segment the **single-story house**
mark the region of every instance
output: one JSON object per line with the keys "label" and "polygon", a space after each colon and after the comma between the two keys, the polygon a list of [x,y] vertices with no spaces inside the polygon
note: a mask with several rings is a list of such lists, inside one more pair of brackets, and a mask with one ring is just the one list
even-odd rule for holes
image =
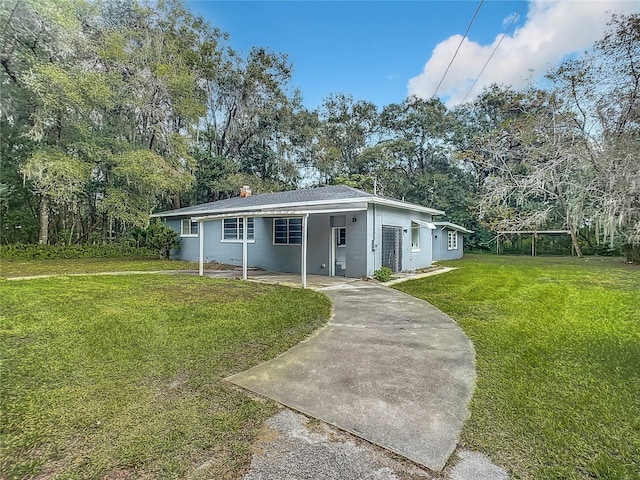
{"label": "single-story house", "polygon": [[431,231],[433,239],[432,242],[432,261],[445,260],[450,260],[462,258],[463,254],[463,243],[464,241],[463,234],[469,234],[474,232],[459,225],[448,222],[432,222],[437,227]]}
{"label": "single-story house", "polygon": [[181,247],[177,254],[180,259],[199,261],[201,275],[204,263],[212,261],[243,266],[243,274],[246,279],[248,265],[272,271],[301,273],[305,285],[307,274],[351,277],[356,278],[370,276],[383,265],[390,268],[395,272],[410,271],[431,266],[433,258],[432,253],[433,232],[437,228],[433,220],[433,215],[443,215],[442,211],[366,192],[346,186],[328,186],[252,196],[246,186],[239,197],[153,214],[152,217],[165,219],[168,225],[181,234]]}

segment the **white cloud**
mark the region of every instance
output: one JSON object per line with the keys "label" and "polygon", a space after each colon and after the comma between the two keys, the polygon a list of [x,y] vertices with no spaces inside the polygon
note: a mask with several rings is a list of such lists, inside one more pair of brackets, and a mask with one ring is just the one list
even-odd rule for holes
{"label": "white cloud", "polygon": [[505,29],[509,27],[513,21],[513,23],[514,23],[518,21],[520,19],[520,15],[518,13],[514,12],[508,16],[504,19],[503,20],[502,25]]}
{"label": "white cloud", "polygon": [[[484,87],[494,83],[509,85],[516,89],[522,88],[544,76],[550,67],[555,66],[568,55],[582,52],[590,48],[595,40],[600,39],[608,28],[606,24],[611,19],[611,13],[631,13],[640,11],[637,1],[614,0],[602,1],[549,1],[537,0],[529,3],[529,9],[524,25],[507,35],[466,100],[472,100]],[[456,58],[438,91],[438,97],[445,99],[449,106],[459,104],[463,99],[502,36],[501,32],[491,44],[484,45],[465,39]],[[423,98],[431,98],[462,37],[461,35],[453,35],[435,47],[421,74],[409,80],[407,93]]]}

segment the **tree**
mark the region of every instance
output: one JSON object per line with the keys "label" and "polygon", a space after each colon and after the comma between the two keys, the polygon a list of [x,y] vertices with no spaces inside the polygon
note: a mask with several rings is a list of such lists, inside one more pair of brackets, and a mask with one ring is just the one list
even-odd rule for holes
{"label": "tree", "polygon": [[[40,217],[40,240],[51,240],[49,226],[66,241],[86,239],[94,230],[111,231],[114,222],[122,233],[133,224],[146,226],[149,213],[157,206],[180,206],[180,194],[191,184],[194,161],[191,154],[200,119],[206,110],[202,78],[214,69],[220,33],[186,11],[179,1],[158,2],[153,9],[140,6],[135,0],[120,2],[85,2],[81,0],[43,2],[35,1],[12,3],[8,13],[3,10],[2,51],[3,97],[2,122],[11,132],[3,137],[15,142],[2,148],[11,158],[3,158],[3,181],[9,178],[4,201],[15,205],[14,197],[22,193],[20,173],[25,172],[35,195],[40,198],[38,209],[29,213]],[[90,173],[79,190],[61,200],[47,192],[59,190],[58,185],[46,186],[46,182],[61,175],[40,175],[44,172],[61,172],[61,158],[69,165],[81,162]],[[27,193],[26,207],[33,203],[33,195]],[[13,218],[3,212],[3,221]],[[28,132],[29,142],[23,141]]]}
{"label": "tree", "polygon": [[[30,157],[23,167],[23,173],[32,180],[35,190],[40,196],[40,226],[39,243],[48,244],[49,205],[53,202],[69,204],[82,190],[89,177],[89,169],[87,164],[75,157],[58,150],[51,148],[39,150]],[[70,229],[73,233],[73,224]]]}
{"label": "tree", "polygon": [[161,259],[170,259],[171,250],[178,250],[180,247],[180,239],[178,233],[161,221],[157,221],[150,224],[146,231],[146,243],[149,247],[158,251]]}
{"label": "tree", "polygon": [[321,184],[331,184],[336,182],[338,178],[345,178],[355,174],[367,174],[366,167],[361,160],[366,149],[375,143],[374,137],[378,123],[378,115],[377,108],[373,103],[365,101],[356,101],[352,96],[341,94],[334,94],[326,98],[316,114],[317,120],[315,138],[310,146],[308,167],[316,171]]}
{"label": "tree", "polygon": [[[33,241],[37,238],[36,234],[38,219],[38,200],[30,189],[32,184],[23,174],[23,166],[36,149],[53,145],[33,140],[34,124],[38,107],[38,96],[26,85],[33,80],[34,72],[38,67],[64,61],[74,47],[79,33],[79,24],[71,14],[76,6],[75,2],[63,0],[53,0],[49,2],[16,0],[6,2],[0,10],[0,65],[1,102],[0,117],[1,151],[2,157],[0,177],[4,186],[2,218],[2,241]],[[40,238],[48,237],[48,232],[40,232]],[[48,222],[40,221],[41,226],[48,226]],[[42,203],[47,206],[49,200],[45,198]]]}
{"label": "tree", "polygon": [[385,193],[418,203],[446,210],[449,217],[455,221],[468,223],[473,194],[473,183],[469,174],[464,168],[464,164],[456,159],[453,140],[458,127],[457,120],[438,99],[427,99],[409,98],[400,104],[392,104],[385,107],[380,117],[382,141],[377,145],[379,163],[377,176]]}
{"label": "tree", "polygon": [[595,43],[593,51],[584,59],[564,62],[550,77],[560,95],[567,99],[565,107],[574,113],[576,125],[582,141],[582,156],[585,166],[592,170],[593,184],[591,191],[591,223],[596,232],[597,240],[601,236],[613,248],[618,237],[628,244],[640,245],[640,132],[640,13],[627,16],[613,15],[610,24],[612,28],[603,38]]}
{"label": "tree", "polygon": [[[209,201],[222,198],[229,193],[225,186],[221,191],[216,188],[231,183],[234,175],[244,176],[250,185],[265,184],[276,190],[295,186],[299,177],[298,164],[301,144],[305,137],[298,132],[304,127],[297,119],[302,110],[300,94],[288,91],[288,83],[291,78],[291,66],[286,56],[260,48],[253,48],[245,59],[229,48],[219,58],[218,68],[205,81],[207,105],[203,128],[198,135],[197,148],[195,152],[198,162],[196,177],[195,196],[199,201]],[[240,185],[235,185],[232,191],[236,193]]]}
{"label": "tree", "polygon": [[492,88],[473,106],[475,118],[483,118],[488,99],[500,109],[477,135],[465,138],[467,151],[462,154],[474,166],[482,195],[479,204],[479,215],[494,228],[518,230],[545,226],[568,229],[571,233],[573,247],[580,256],[579,232],[595,232],[596,239],[608,239],[610,249],[619,246],[619,239],[631,244],[640,244],[638,234],[640,217],[640,165],[637,160],[640,152],[640,15],[618,17],[614,15],[611,24],[615,28],[594,45],[593,51],[584,59],[565,61],[548,78],[553,82],[550,91],[533,90],[518,93]]}
{"label": "tree", "polygon": [[[549,226],[566,229],[571,232],[572,244],[578,256],[583,256],[578,239],[578,231],[585,223],[589,213],[584,207],[589,194],[590,172],[585,170],[580,153],[580,143],[576,136],[574,116],[561,108],[556,95],[538,90],[532,90],[520,98],[520,112],[517,117],[504,124],[499,131],[486,137],[485,150],[493,154],[492,172],[483,183],[483,192],[479,204],[479,215],[487,221],[494,222],[494,228],[500,230],[524,230]],[[493,143],[497,136],[499,143]]]}

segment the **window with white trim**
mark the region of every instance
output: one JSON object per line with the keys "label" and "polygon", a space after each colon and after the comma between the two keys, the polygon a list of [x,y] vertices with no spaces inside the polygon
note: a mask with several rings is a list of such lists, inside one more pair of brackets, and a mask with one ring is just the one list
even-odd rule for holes
{"label": "window with white trim", "polygon": [[[225,218],[223,221],[223,241],[243,241],[243,231],[244,227],[242,218]],[[254,218],[247,218],[247,240],[254,240]]]}
{"label": "window with white trim", "polygon": [[420,250],[420,225],[412,221],[411,226],[411,248],[412,252],[419,252]]}
{"label": "window with white trim", "polygon": [[345,227],[341,227],[336,229],[336,245],[339,247],[345,247],[346,245],[346,229]]}
{"label": "window with white trim", "polygon": [[194,236],[198,236],[198,222],[191,219],[181,219],[181,236],[185,237]]}
{"label": "window with white trim", "polygon": [[457,245],[458,236],[456,231],[448,231],[448,250],[457,250],[458,246]]}
{"label": "window with white trim", "polygon": [[273,218],[273,243],[279,245],[302,244],[302,218]]}

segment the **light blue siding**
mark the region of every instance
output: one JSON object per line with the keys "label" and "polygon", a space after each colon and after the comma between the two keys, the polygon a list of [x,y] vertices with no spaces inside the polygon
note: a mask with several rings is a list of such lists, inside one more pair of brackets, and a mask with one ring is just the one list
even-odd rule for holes
{"label": "light blue siding", "polygon": [[345,217],[346,221],[346,233],[347,237],[346,250],[346,276],[352,278],[359,278],[368,276],[368,270],[367,268],[369,251],[367,247],[367,211],[362,211],[358,212],[347,213]]}
{"label": "light blue siding", "polygon": [[438,227],[432,234],[434,243],[433,256],[433,261],[442,260],[453,260],[463,258],[463,247],[464,235],[460,232],[456,232],[457,238],[457,249],[453,250],[448,250],[448,232],[453,230],[445,227]]}
{"label": "light blue siding", "polygon": [[367,252],[369,252],[367,264],[367,275],[372,276],[374,272],[382,266],[382,226],[394,226],[403,228],[402,245],[402,271],[412,271],[430,266],[432,262],[432,247],[431,230],[425,227],[419,227],[419,251],[411,251],[411,223],[413,219],[431,222],[433,218],[430,214],[377,205],[369,207],[367,214],[369,226],[367,236]]}
{"label": "light blue siding", "polygon": [[[380,268],[382,260],[382,225],[401,226],[407,232],[403,234],[402,271],[410,271],[430,266],[432,259],[432,233],[425,227],[420,227],[420,251],[411,251],[411,220],[416,219],[426,221],[432,221],[431,215],[424,213],[370,204],[367,211],[346,212],[334,215],[326,214],[310,215],[308,222],[307,274],[328,275],[331,252],[331,226],[344,226],[346,230],[346,277],[356,278],[372,276],[375,270]],[[273,245],[273,218],[257,218],[255,220],[255,241],[248,244],[248,265],[272,271],[299,273],[301,269],[301,245]],[[203,223],[204,245],[204,262],[214,261],[227,264],[242,265],[242,242],[222,242],[222,220],[211,220]],[[175,258],[195,261],[199,260],[199,237],[181,237],[181,249],[175,253]],[[168,225],[180,233],[180,217],[166,221]]]}
{"label": "light blue siding", "polygon": [[[301,269],[301,245],[273,245],[273,218],[258,218],[254,219],[255,225],[255,241],[248,244],[248,265],[268,270],[292,273],[299,273]],[[330,215],[323,214],[310,216],[308,223],[307,273],[311,274],[328,275],[329,271],[330,244],[331,240]],[[204,262],[214,261],[227,264],[236,265],[242,265],[242,242],[232,242],[222,241],[222,220],[211,220],[203,223],[204,227]],[[199,261],[199,239],[195,237],[181,237],[181,249],[175,253],[174,258],[195,261]],[[175,231],[180,232],[180,219],[173,219],[166,222]]]}

